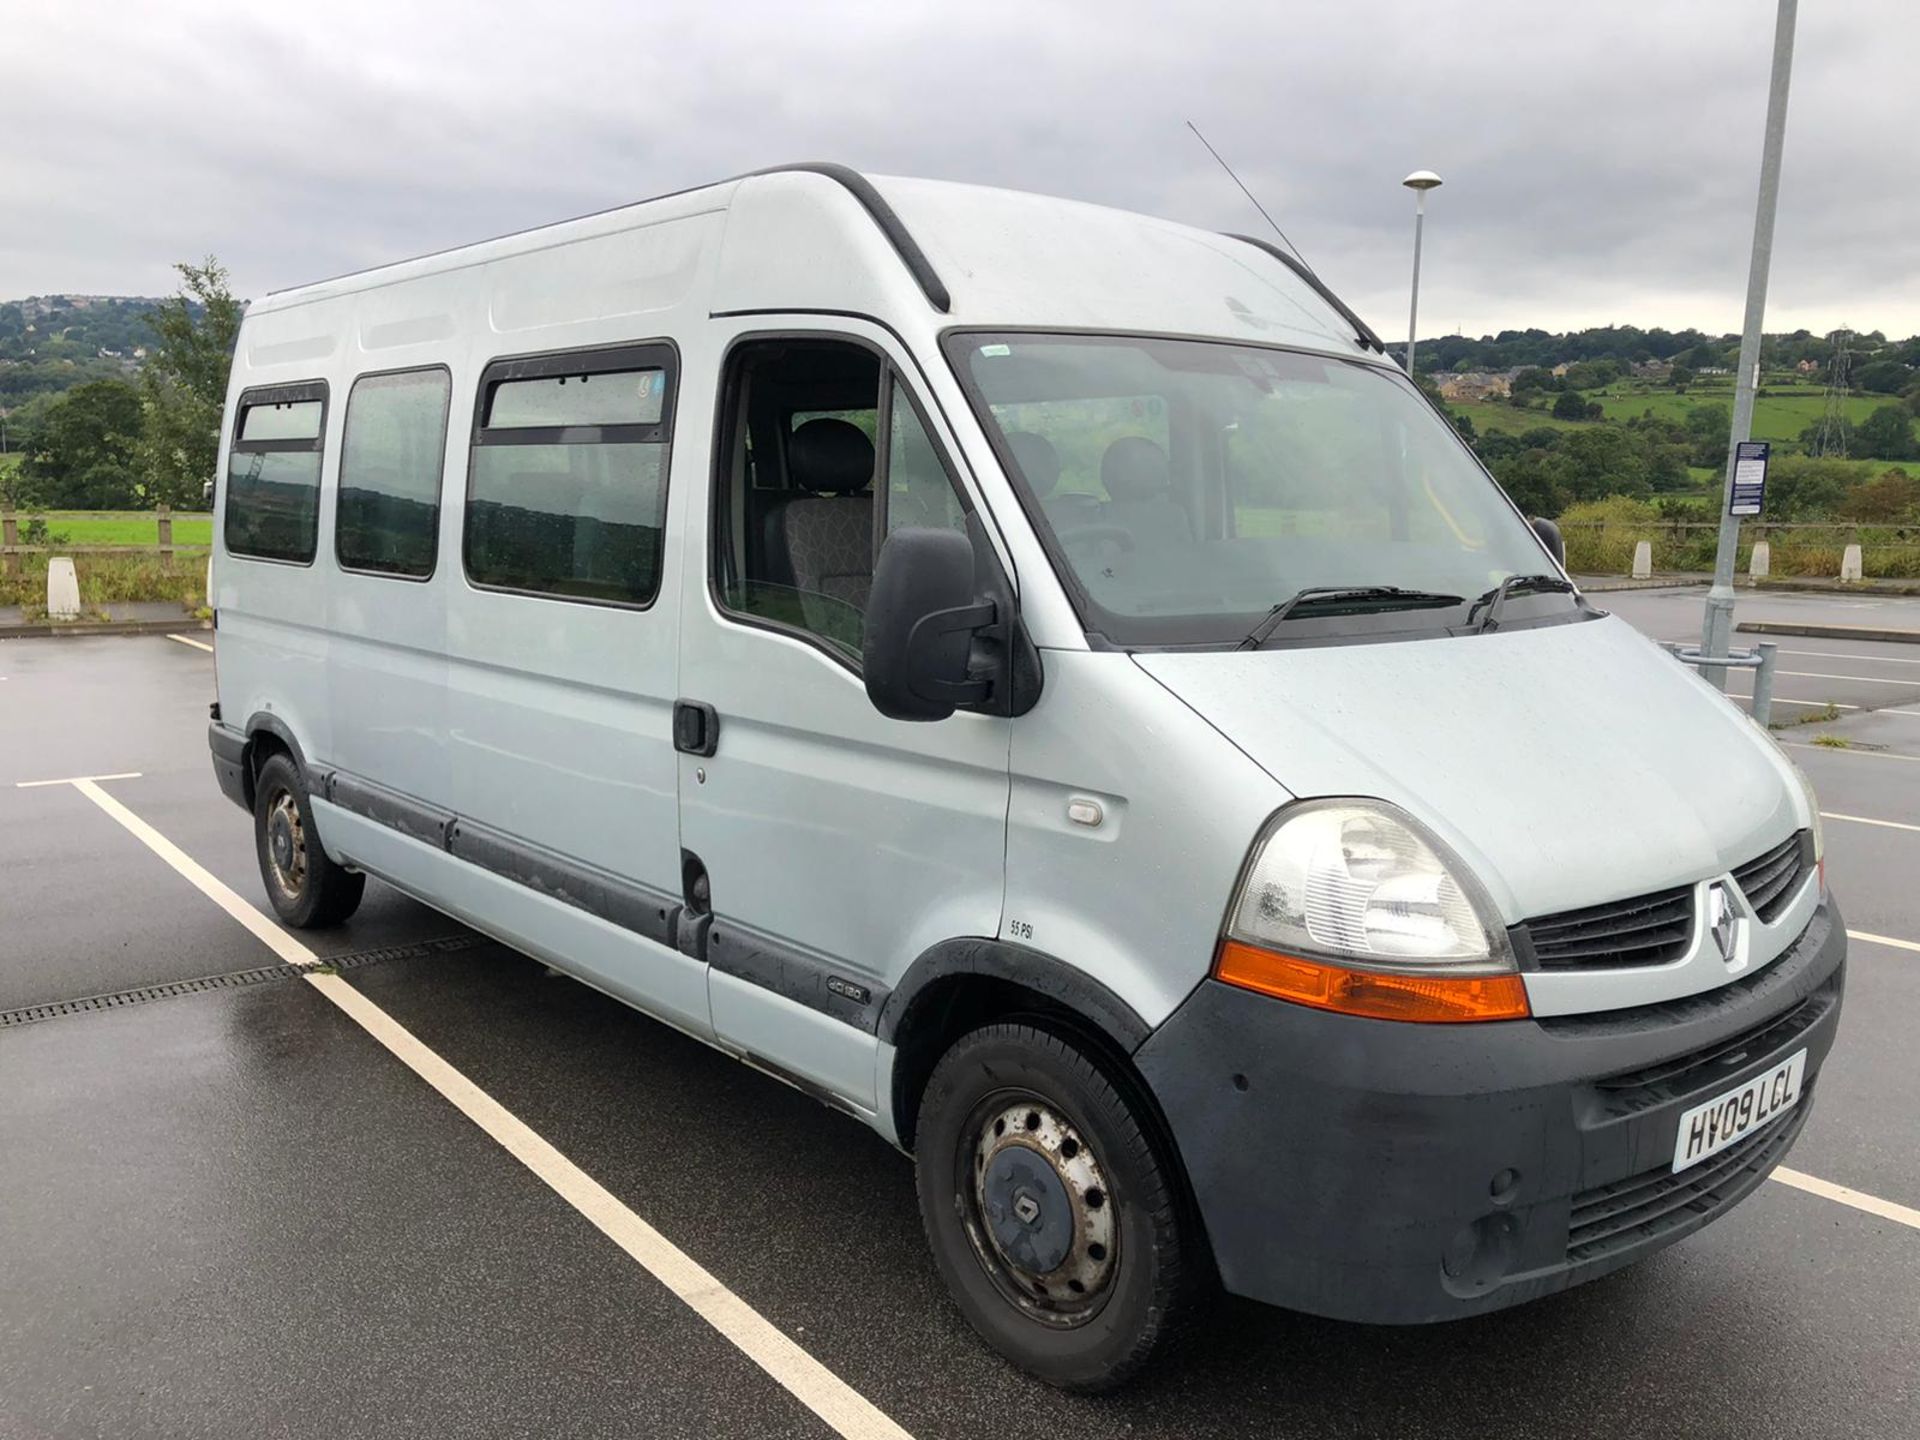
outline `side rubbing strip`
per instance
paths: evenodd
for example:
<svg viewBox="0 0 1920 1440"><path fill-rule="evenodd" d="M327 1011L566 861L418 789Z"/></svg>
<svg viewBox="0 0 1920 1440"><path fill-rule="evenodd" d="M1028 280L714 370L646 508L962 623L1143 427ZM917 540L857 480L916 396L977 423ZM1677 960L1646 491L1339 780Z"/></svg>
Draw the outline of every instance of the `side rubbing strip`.
<svg viewBox="0 0 1920 1440"><path fill-rule="evenodd" d="M870 1035L875 1033L891 991L868 980L837 971L830 963L761 935L749 933L722 917L716 916L708 936L706 958L714 970L750 982Z"/></svg>
<svg viewBox="0 0 1920 1440"><path fill-rule="evenodd" d="M650 889L491 830L462 818L454 821L448 848L456 857L664 945L673 945L674 918L681 902Z"/></svg>
<svg viewBox="0 0 1920 1440"><path fill-rule="evenodd" d="M453 819L451 813L437 809L406 795L341 772L333 772L326 777L323 793L327 799L345 809L393 829L412 838L444 849Z"/></svg>
<svg viewBox="0 0 1920 1440"><path fill-rule="evenodd" d="M1236 239L1256 247L1284 264L1297 275L1353 327L1357 339L1362 346L1384 354L1385 348L1378 335L1309 268L1297 256L1259 237L1230 234L1228 238Z"/></svg>
<svg viewBox="0 0 1920 1440"><path fill-rule="evenodd" d="M481 826L359 777L336 772L327 776L323 795L343 809L444 850L481 868L664 945L674 945L674 927L681 907L679 899Z"/></svg>
<svg viewBox="0 0 1920 1440"><path fill-rule="evenodd" d="M847 166L832 162L807 162L773 167L752 174L812 173L830 179L846 188L861 204L895 249L934 308L944 314L951 310L951 294L898 215L865 176Z"/></svg>

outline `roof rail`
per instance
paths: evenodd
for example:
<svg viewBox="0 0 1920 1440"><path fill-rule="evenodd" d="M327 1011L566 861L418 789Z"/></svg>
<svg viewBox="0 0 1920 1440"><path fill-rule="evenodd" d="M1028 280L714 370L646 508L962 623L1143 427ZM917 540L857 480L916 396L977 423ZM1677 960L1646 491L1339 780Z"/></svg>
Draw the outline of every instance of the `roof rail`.
<svg viewBox="0 0 1920 1440"><path fill-rule="evenodd" d="M1345 320L1353 327L1358 342L1365 348L1370 348L1384 355L1386 348L1376 333L1320 279L1314 271L1300 258L1262 238L1226 232L1228 237L1254 246L1282 262L1304 281Z"/></svg>
<svg viewBox="0 0 1920 1440"><path fill-rule="evenodd" d="M739 178L789 173L808 173L823 176L843 186L863 207L885 235L933 307L942 313L949 313L951 306L951 294L898 215L867 177L845 165L834 162L805 162L776 166L753 172Z"/></svg>

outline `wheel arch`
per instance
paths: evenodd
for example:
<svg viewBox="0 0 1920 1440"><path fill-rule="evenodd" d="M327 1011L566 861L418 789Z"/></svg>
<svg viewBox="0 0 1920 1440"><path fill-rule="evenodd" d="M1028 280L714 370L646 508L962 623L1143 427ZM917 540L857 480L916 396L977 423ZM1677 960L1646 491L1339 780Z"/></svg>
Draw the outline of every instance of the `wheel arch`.
<svg viewBox="0 0 1920 1440"><path fill-rule="evenodd" d="M308 777L308 769L301 746L288 725L279 716L261 710L250 717L244 728L245 741L242 751L242 768L246 806L250 811L255 804L257 783L261 768L272 755L284 752L291 758L304 784Z"/></svg>
<svg viewBox="0 0 1920 1440"><path fill-rule="evenodd" d="M937 1061L959 1036L982 1025L1018 1016L1036 1016L1067 1028L1127 1074L1149 1106L1159 1107L1130 1058L1151 1033L1151 1028L1124 998L1083 970L1046 953L1009 942L975 937L944 940L917 957L886 1001L877 1024L877 1038L895 1049L890 1094L879 1098L891 1108L895 1136L902 1148L911 1151L922 1093Z"/></svg>

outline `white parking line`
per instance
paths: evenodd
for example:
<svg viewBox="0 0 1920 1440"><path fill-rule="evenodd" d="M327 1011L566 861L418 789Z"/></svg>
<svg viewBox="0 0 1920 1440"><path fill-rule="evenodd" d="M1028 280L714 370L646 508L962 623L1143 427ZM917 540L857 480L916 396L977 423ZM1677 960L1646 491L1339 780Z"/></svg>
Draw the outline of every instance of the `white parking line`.
<svg viewBox="0 0 1920 1440"><path fill-rule="evenodd" d="M64 785L73 785L77 786L95 781L141 778L141 772L121 772L121 773L42 780L15 782L15 788L34 788Z"/></svg>
<svg viewBox="0 0 1920 1440"><path fill-rule="evenodd" d="M1895 1203L1782 1166L1773 1170L1771 1178L1792 1187L1916 1229L1920 1229L1920 1210Z"/></svg>
<svg viewBox="0 0 1920 1440"><path fill-rule="evenodd" d="M210 644L179 634L168 633L167 638L212 654L214 647Z"/></svg>
<svg viewBox="0 0 1920 1440"><path fill-rule="evenodd" d="M1920 679L1903 679L1872 676L1830 674L1823 672L1800 672L1788 670L1776 670L1776 676L1789 676L1801 678L1816 678L1861 683L1920 687Z"/></svg>
<svg viewBox="0 0 1920 1440"><path fill-rule="evenodd" d="M1877 819L1833 812L1820 812L1821 819L1857 823L1872 826L1920 832L1920 824L1914 824Z"/></svg>
<svg viewBox="0 0 1920 1440"><path fill-rule="evenodd" d="M793 1341L529 1127L337 974L307 973L301 977L464 1114L768 1374L841 1435L862 1440L912 1440L906 1431ZM84 777L66 781L22 782L27 785L71 784L288 963L312 963L322 959L95 783L128 776ZM1780 1166L1770 1179L1875 1216L1920 1229L1920 1210ZM1920 952L1920 944L1849 930L1848 938Z"/></svg>
<svg viewBox="0 0 1920 1440"><path fill-rule="evenodd" d="M1780 741L1782 747L1819 751L1830 754L1845 754L1869 758L1913 762L1920 762L1920 756L1902 754L1865 748L1855 745L1818 745L1804 742Z"/></svg>
<svg viewBox="0 0 1920 1440"><path fill-rule="evenodd" d="M307 973L302 978L484 1131L752 1361L839 1434L854 1440L912 1440L907 1431L789 1338L585 1172L338 975ZM88 777L68 782L287 962L306 963L321 959Z"/></svg>
<svg viewBox="0 0 1920 1440"><path fill-rule="evenodd" d="M1913 665L1920 665L1920 658L1911 658L1887 655L1866 655L1838 652L1817 652L1783 648L1778 653L1785 655L1795 655L1816 658L1839 658L1871 663L1903 663Z"/></svg>
<svg viewBox="0 0 1920 1440"><path fill-rule="evenodd" d="M1847 933L1850 940L1858 941L1920 953L1920 943L1882 936L1868 932L1849 930Z"/></svg>

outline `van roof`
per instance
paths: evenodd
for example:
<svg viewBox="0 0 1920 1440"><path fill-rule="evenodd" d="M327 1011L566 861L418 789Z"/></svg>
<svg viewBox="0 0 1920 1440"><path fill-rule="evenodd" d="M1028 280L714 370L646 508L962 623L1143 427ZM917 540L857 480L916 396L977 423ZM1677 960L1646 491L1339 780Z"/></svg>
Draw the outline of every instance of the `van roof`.
<svg viewBox="0 0 1920 1440"><path fill-rule="evenodd" d="M1379 340L1300 259L1263 240L1223 235L1137 213L1035 193L933 180L863 175L842 165L812 163L778 167L277 292L249 307L250 318L468 269L703 215L725 224L685 226L687 249L719 250L709 269L712 312L819 309L885 315L911 304L940 324L1143 330L1293 344L1342 353L1383 352ZM690 254L668 269L692 271L701 256Z"/></svg>

